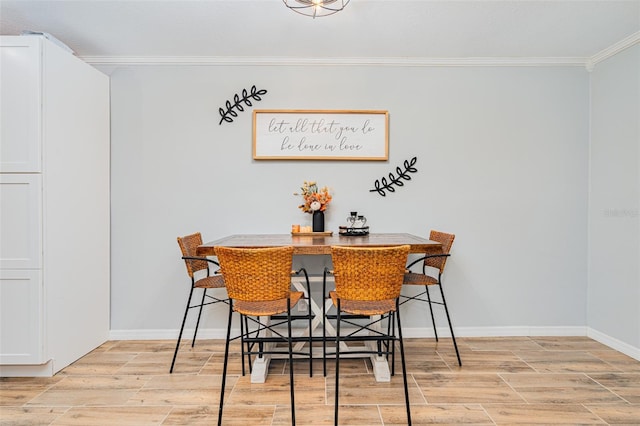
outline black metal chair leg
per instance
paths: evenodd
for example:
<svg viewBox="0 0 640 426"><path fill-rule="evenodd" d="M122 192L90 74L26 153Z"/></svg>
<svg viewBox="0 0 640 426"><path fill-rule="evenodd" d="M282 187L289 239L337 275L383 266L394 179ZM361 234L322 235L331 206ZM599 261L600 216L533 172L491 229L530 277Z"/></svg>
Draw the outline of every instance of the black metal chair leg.
<svg viewBox="0 0 640 426"><path fill-rule="evenodd" d="M240 326L241 330L240 330L241 352L241 368L242 376L245 376L246 372L245 371L245 342L244 338L246 333L245 328L246 321L243 321L241 317L240 322ZM247 344L247 348L248 350L248 346Z"/></svg>
<svg viewBox="0 0 640 426"><path fill-rule="evenodd" d="M425 292L427 297L428 303L429 308L433 326L435 338L436 342L438 342L438 337L435 320L433 309L429 290L428 285L425 285Z"/></svg>
<svg viewBox="0 0 640 426"><path fill-rule="evenodd" d="M307 286L308 301L307 299L308 318L309 340L309 357L310 377L313 377L313 342L312 321L311 298L311 290L309 284Z"/></svg>
<svg viewBox="0 0 640 426"><path fill-rule="evenodd" d="M251 374L253 370L252 367L252 361L250 351L252 350L253 344L248 342L246 344L247 357L249 369L249 373ZM245 336L250 337L250 330L248 321L247 316L243 316L244 320L244 324ZM245 353L243 352L242 352L243 360L244 363L244 357ZM244 351L244 345L241 345L242 349L242 351ZM241 324L243 324L242 320L241 319ZM244 335L243 338L244 340Z"/></svg>
<svg viewBox="0 0 640 426"><path fill-rule="evenodd" d="M174 367L179 349L181 340L188 313L190 308L190 304L193 293L194 288L192 286L191 288L182 322L173 358L170 369L170 375L173 371Z"/></svg>
<svg viewBox="0 0 640 426"><path fill-rule="evenodd" d="M337 304L337 316L336 329L336 333L335 366L335 373L336 377L335 386L334 411L334 425L338 425L339 398L339 371L340 349L340 332L341 314L340 299L338 299Z"/></svg>
<svg viewBox="0 0 640 426"><path fill-rule="evenodd" d="M395 320L393 311L389 315L388 323L388 327L387 336L393 336L393 338L389 341L392 346L390 347L391 353L391 376L395 376Z"/></svg>
<svg viewBox="0 0 640 426"><path fill-rule="evenodd" d="M202 299L200 304L198 316L195 328L194 335L191 346L194 347L198 330L199 325L203 308L206 296L207 289L205 288L203 291Z"/></svg>
<svg viewBox="0 0 640 426"><path fill-rule="evenodd" d="M304 273L303 274L305 278L306 286L306 297L301 301L307 303L308 315L307 314L308 323L309 337L308 341L309 347L309 373L310 377L313 377L313 344L312 323L313 315L311 309L311 289L308 274L305 268L301 268L296 274Z"/></svg>
<svg viewBox="0 0 640 426"><path fill-rule="evenodd" d="M295 408L294 385L294 376L293 353L292 339L291 320L291 311L290 300L288 297L287 302L287 314L288 336L289 361L290 389L291 416L291 422L292 426L295 426Z"/></svg>
<svg viewBox="0 0 640 426"><path fill-rule="evenodd" d="M441 284L439 284L442 300L445 311L449 326L454 347L458 361L459 366L462 366L461 359L458 348L453 329L448 310L444 294L443 289Z"/></svg>
<svg viewBox="0 0 640 426"><path fill-rule="evenodd" d="M325 378L327 374L326 363L326 323L325 325L326 317L326 313L324 313L324 305L323 308L323 321L322 325L323 329L323 343L322 341L323 349L323 375ZM324 304L324 299L323 302Z"/></svg>
<svg viewBox="0 0 640 426"><path fill-rule="evenodd" d="M323 375L325 378L327 374L326 365L326 313L325 306L326 284L326 278L327 270L325 269L323 280L323 284L322 295L321 299L322 303L321 309L322 311L322 332L323 337L322 341L323 349Z"/></svg>
<svg viewBox="0 0 640 426"><path fill-rule="evenodd" d="M399 305L398 300L396 300L396 318L398 325L398 333L400 348L402 369L403 375L405 398L406 407L407 413L407 425L411 426L412 422L411 419L410 406L407 377L406 372L405 354L404 349L402 330L400 314Z"/></svg>
<svg viewBox="0 0 640 426"><path fill-rule="evenodd" d="M227 333L225 345L225 351L223 367L222 380L220 395L219 411L218 416L218 426L222 426L222 420L224 399L226 380L229 350L230 339L233 311L233 302L229 299L229 313L228 320ZM242 321L242 317L240 320Z"/></svg>

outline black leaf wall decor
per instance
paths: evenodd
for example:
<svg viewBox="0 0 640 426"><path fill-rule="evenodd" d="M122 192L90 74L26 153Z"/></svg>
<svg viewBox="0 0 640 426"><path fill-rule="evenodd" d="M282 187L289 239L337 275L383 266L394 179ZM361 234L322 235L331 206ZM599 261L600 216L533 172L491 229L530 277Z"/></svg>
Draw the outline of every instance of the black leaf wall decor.
<svg viewBox="0 0 640 426"><path fill-rule="evenodd" d="M417 161L417 157L414 157L410 160L405 160L403 164L404 168L396 167L397 178L392 171L387 177L383 177L380 179L375 181L373 189L369 190L369 192L376 192L382 196L386 196L386 191L391 192L395 192L394 185L400 187L404 186L404 181L412 180L410 174L417 172L417 168L414 167Z"/></svg>
<svg viewBox="0 0 640 426"><path fill-rule="evenodd" d="M264 89L258 90L254 84L248 93L246 89L243 89L241 95L235 94L233 98L233 102L228 99L225 104L225 108L219 108L219 113L221 117L219 124L220 125L224 122L233 122L233 117L238 117L238 111L243 112L244 110L243 104L249 108L253 105L252 101L259 101L263 99L260 97L268 92Z"/></svg>

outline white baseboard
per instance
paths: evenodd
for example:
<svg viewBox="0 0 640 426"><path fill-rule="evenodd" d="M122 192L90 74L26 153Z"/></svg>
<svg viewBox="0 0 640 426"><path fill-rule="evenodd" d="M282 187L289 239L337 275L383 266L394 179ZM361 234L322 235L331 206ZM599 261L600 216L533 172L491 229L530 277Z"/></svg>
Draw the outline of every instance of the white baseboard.
<svg viewBox="0 0 640 426"><path fill-rule="evenodd" d="M456 327L454 330L456 337L505 337L528 336L586 336L587 331L586 327L529 327L510 326L506 327ZM407 328L403 328L403 336L409 338L434 337L433 329L429 327ZM446 327L436 329L439 337L450 337L450 330Z"/></svg>
<svg viewBox="0 0 640 426"><path fill-rule="evenodd" d="M171 329L154 329L150 330L111 330L109 334L109 340L175 340L178 336L179 330ZM199 329L197 339L226 339L226 329ZM185 329L182 338L184 340L189 340L193 338L194 333L194 329ZM239 329L232 329L232 335L239 335Z"/></svg>
<svg viewBox="0 0 640 426"><path fill-rule="evenodd" d="M587 336L587 327L464 327L455 329L456 337L479 337L522 336ZM109 340L170 340L177 339L178 330L172 329L154 330L111 330ZM403 336L410 338L429 338L434 337L433 329L429 327L417 327L409 328L403 327ZM225 339L227 330L222 329L199 329L198 334L198 339ZM446 337L450 336L449 328L437 328L438 336ZM183 333L183 339L192 339L194 329L185 329ZM239 329L232 329L232 335L239 333Z"/></svg>
<svg viewBox="0 0 640 426"><path fill-rule="evenodd" d="M633 358L640 361L640 348L635 347L591 328L588 328L587 332L587 336L607 346Z"/></svg>
<svg viewBox="0 0 640 426"><path fill-rule="evenodd" d="M455 328L456 337L506 337L529 336L586 336L591 338L635 359L640 360L640 349L587 327L579 326L555 327L532 327L508 326L506 327L465 327ZM161 329L157 330L110 330L109 340L176 340L178 335L178 330L172 329ZM433 329L429 327L416 327L412 328L403 328L403 336L407 338L430 338L434 337ZM222 329L199 329L198 334L198 339L225 339L227 330ZM437 328L439 337L450 337L449 328ZM185 329L182 340L190 340L193 336L193 329ZM238 335L239 329L232 329L232 335Z"/></svg>

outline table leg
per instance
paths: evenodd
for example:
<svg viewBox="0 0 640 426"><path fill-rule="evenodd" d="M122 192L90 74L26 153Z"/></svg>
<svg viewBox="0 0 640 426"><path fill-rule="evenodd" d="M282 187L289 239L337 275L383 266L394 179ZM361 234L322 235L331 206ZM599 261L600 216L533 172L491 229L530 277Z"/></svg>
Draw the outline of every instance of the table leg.
<svg viewBox="0 0 640 426"><path fill-rule="evenodd" d="M265 383L268 373L269 366L271 359L271 354L266 354L261 357L257 356L253 360L251 376L251 383ZM265 350L271 350L275 343L265 343ZM264 336L269 337L273 334L267 329L262 331L259 333L264 333ZM265 324L270 325L271 321L270 317L265 319ZM260 320L261 316L257 319Z"/></svg>
<svg viewBox="0 0 640 426"><path fill-rule="evenodd" d="M311 297L309 309L315 316L311 325L311 330L306 327L301 335L306 337L322 324L323 310L328 313L333 304L330 299L325 300L322 307ZM374 354L369 357L372 363L374 376L377 382L390 382L390 371L388 361L385 357ZM271 359L271 355L265 355L261 358L255 357L251 378L251 383L264 383L266 379L268 372L269 363ZM303 291L307 297L306 287L301 281L293 280L292 284L297 291ZM328 337L336 335L335 327L328 321L325 325ZM349 347L345 342L341 342L340 351L348 357ZM376 347L375 342L366 342L367 349L375 351ZM294 347L294 351L300 351L306 342L298 342ZM380 327L379 322L375 327Z"/></svg>

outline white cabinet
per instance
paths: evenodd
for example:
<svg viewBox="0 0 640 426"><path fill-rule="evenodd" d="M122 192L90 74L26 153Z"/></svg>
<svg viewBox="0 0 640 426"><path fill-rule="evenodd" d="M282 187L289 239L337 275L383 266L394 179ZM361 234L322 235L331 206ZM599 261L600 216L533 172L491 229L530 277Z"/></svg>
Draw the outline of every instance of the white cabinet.
<svg viewBox="0 0 640 426"><path fill-rule="evenodd" d="M41 63L42 58L41 50L34 45L34 41L16 37L4 38L0 51L0 87L1 91L0 102L1 125L0 130L0 172L5 173L13 172L22 173L41 171L41 151L40 147L41 137L42 68Z"/></svg>
<svg viewBox="0 0 640 426"><path fill-rule="evenodd" d="M42 296L42 282L39 270L0 270L0 298L3 302L0 314L0 347L2 351L2 363L36 365L45 363L43 345Z"/></svg>
<svg viewBox="0 0 640 426"><path fill-rule="evenodd" d="M109 330L110 267L109 160L109 78L42 36L1 36L0 41L0 371L0 376L17 376L52 375L106 341Z"/></svg>
<svg viewBox="0 0 640 426"><path fill-rule="evenodd" d="M0 173L0 227L2 234L0 241L0 270L13 269L40 269L42 265L42 214L41 203L42 199L41 180L41 174Z"/></svg>

